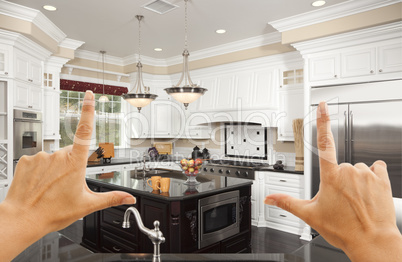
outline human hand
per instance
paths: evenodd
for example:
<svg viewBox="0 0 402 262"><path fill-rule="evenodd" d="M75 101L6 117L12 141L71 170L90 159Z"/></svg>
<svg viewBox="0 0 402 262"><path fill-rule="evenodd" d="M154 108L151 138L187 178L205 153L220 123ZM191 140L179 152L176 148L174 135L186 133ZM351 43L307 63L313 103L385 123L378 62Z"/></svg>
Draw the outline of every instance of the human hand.
<svg viewBox="0 0 402 262"><path fill-rule="evenodd" d="M124 204L134 204L136 200L132 195L124 192L115 191L104 193L94 193L87 187L85 176L89 147L92 134L95 102L93 92L87 91L84 98L82 112L75 136L73 146L66 147L52 154L41 152L33 156L22 156L16 168L13 181L5 200L1 204L2 215L0 215L1 224L13 223L11 225L1 230L15 230L9 233L18 238L22 238L26 248L28 243L32 243L48 233L62 229L79 219L95 211L109 207ZM3 247L4 239L0 239L2 249L9 253L10 249ZM7 216L12 219L6 222ZM10 241L15 246L15 240Z"/></svg>
<svg viewBox="0 0 402 262"><path fill-rule="evenodd" d="M343 250L354 261L402 261L402 238L396 224L395 208L393 202L391 188L386 165L383 161L376 161L370 168L362 163L358 163L353 166L347 163L337 164L335 144L331 130L328 110L326 103L320 103L317 112L317 141L320 160L320 185L318 193L310 200L301 200L282 194L273 194L266 197L264 202L269 205L275 205L299 217L316 230L331 244Z"/></svg>

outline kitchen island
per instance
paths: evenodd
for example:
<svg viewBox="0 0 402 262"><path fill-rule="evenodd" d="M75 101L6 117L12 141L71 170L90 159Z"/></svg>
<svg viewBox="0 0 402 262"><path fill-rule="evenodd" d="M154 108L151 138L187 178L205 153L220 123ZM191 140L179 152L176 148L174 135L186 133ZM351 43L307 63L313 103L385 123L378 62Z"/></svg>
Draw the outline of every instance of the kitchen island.
<svg viewBox="0 0 402 262"><path fill-rule="evenodd" d="M186 184L187 177L180 172L170 170L156 169L146 172L134 170L96 174L87 174L87 183L90 189L96 192L105 192L113 190L121 190L129 193L137 198L137 203L134 205L140 213L145 227L152 229L154 220L160 221L160 229L167 241L161 245L161 253L230 253L251 252L250 244L251 234L251 187L252 181L211 175L198 175L199 184ZM94 252L127 253L152 253L153 246L150 240L138 230L135 219L131 217L130 222L133 226L128 229L123 229L122 224L124 212L129 206L114 207L91 214L84 218L84 225L82 245ZM218 196L229 192L238 192L238 197L236 205L238 233L204 246L199 246L200 236L199 223L200 219L199 206L199 200L214 196ZM147 184L147 179L154 175L171 178L170 190L167 194L152 190Z"/></svg>

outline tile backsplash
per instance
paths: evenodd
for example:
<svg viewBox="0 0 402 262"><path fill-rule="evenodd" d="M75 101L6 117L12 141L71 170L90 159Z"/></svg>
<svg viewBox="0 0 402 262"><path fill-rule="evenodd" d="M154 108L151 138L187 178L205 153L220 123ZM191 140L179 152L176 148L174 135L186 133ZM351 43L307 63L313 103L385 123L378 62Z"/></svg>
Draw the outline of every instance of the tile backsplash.
<svg viewBox="0 0 402 262"><path fill-rule="evenodd" d="M268 129L264 127L251 125L226 125L225 128L225 154L229 157L244 157L251 158L268 159L268 148L270 144L268 140Z"/></svg>

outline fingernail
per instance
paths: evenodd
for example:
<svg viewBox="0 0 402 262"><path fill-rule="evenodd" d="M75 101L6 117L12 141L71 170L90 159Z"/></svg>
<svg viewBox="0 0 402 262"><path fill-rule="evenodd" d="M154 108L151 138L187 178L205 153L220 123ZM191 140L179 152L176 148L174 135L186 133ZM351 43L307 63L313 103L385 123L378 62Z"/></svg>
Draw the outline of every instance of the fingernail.
<svg viewBox="0 0 402 262"><path fill-rule="evenodd" d="M91 90L87 90L84 97L83 104L84 105L95 106L94 96L92 91Z"/></svg>
<svg viewBox="0 0 402 262"><path fill-rule="evenodd" d="M266 198L264 202L265 204L269 205L276 206L276 201L274 199L270 198Z"/></svg>
<svg viewBox="0 0 402 262"><path fill-rule="evenodd" d="M321 115L325 115L323 114L327 115L328 109L328 107L326 103L321 103L320 106L320 111Z"/></svg>
<svg viewBox="0 0 402 262"><path fill-rule="evenodd" d="M121 204L126 205L135 204L136 202L136 198L135 198L131 196L129 197L127 197L122 200Z"/></svg>

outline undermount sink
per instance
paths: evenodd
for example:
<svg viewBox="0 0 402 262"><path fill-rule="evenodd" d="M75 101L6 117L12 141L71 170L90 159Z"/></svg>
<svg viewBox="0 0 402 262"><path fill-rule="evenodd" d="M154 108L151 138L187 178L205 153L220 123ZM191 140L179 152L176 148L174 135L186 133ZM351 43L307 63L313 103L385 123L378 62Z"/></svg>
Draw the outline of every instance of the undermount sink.
<svg viewBox="0 0 402 262"><path fill-rule="evenodd" d="M166 174L172 171L166 170L157 169L145 170L140 169L136 171L136 174L135 171L131 171L131 175L134 175L135 177L135 174L139 176L150 176Z"/></svg>

